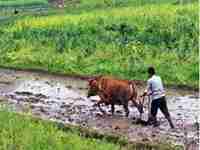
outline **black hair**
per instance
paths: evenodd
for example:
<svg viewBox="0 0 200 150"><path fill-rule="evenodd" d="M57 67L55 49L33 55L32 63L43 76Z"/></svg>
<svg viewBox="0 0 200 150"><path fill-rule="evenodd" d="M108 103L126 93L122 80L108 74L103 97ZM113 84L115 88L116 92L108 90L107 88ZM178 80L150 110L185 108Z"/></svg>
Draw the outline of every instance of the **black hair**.
<svg viewBox="0 0 200 150"><path fill-rule="evenodd" d="M148 73L152 75L156 74L155 73L155 71L154 66L153 68L152 66L148 68Z"/></svg>

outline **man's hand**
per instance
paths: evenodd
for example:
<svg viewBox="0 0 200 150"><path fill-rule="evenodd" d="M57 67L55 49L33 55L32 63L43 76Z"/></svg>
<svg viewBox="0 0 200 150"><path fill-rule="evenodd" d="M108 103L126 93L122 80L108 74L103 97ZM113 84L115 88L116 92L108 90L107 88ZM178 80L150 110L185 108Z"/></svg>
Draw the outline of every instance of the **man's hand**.
<svg viewBox="0 0 200 150"><path fill-rule="evenodd" d="M143 94L139 96L140 98L139 99L139 103L143 105L145 96L147 95L147 92L145 90Z"/></svg>
<svg viewBox="0 0 200 150"><path fill-rule="evenodd" d="M146 90L142 95L140 95L141 98L146 96L147 94Z"/></svg>

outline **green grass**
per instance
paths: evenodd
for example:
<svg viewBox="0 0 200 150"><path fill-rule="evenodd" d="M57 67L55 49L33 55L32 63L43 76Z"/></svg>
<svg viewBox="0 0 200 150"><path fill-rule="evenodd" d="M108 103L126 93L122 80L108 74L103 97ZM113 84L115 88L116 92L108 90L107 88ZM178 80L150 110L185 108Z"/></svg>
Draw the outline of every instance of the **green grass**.
<svg viewBox="0 0 200 150"><path fill-rule="evenodd" d="M199 2L196 0L189 0L191 1L185 0L151 0L98 0L80 0L80 2L78 4L76 3L68 5L68 0L65 0L66 7L69 9L67 11L68 13L70 8L70 11L76 13L78 12L91 11L95 9L103 9L118 8L130 6L136 7L140 7L146 5L152 5L171 4L175 5L180 4L180 1L184 2L183 3L183 4L195 2ZM76 7L76 9L74 9L74 4ZM73 0L75 1L77 0Z"/></svg>
<svg viewBox="0 0 200 150"><path fill-rule="evenodd" d="M0 112L0 150L11 150L15 149L16 150L95 150L119 150L120 146L116 144L110 143L102 139L102 141L90 138L87 139L79 136L78 133L73 132L65 132L57 128L56 125L43 121L34 120L29 116L24 116L26 115L21 116L14 113L10 113L2 110Z"/></svg>
<svg viewBox="0 0 200 150"><path fill-rule="evenodd" d="M72 9L67 7L62 13L55 13L45 16L25 15L21 15L17 18L0 24L0 66L23 68L33 68L47 70L51 72L58 72L72 74L90 75L107 74L129 79L147 79L146 69L150 65L154 65L166 84L179 84L197 87L199 78L198 61L198 4L196 2L184 5L175 5L173 1L162 0L159 4L153 1L140 0L136 6L136 1L128 0L122 4L113 2L121 2L117 1L88 1L83 0L77 7ZM109 2L116 5L110 6L107 3Z"/></svg>
<svg viewBox="0 0 200 150"><path fill-rule="evenodd" d="M166 144L160 143L128 143L128 141L124 139L119 139L113 135L101 135L94 131L87 129L77 127L73 126L65 126L62 124L49 121L44 121L37 118L33 118L29 115L21 114L17 114L13 112L8 112L6 108L1 108L0 113L0 149L3 150L64 150L108 150L154 150L183 150L182 146L177 146L165 143Z"/></svg>

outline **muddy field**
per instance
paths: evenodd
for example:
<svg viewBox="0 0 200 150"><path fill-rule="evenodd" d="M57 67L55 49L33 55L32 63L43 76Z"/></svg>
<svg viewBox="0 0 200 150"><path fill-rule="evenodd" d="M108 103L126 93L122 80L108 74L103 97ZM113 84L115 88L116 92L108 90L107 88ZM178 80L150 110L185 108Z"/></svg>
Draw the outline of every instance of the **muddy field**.
<svg viewBox="0 0 200 150"><path fill-rule="evenodd" d="M0 102L9 104L14 111L21 112L31 113L35 116L38 116L42 118L59 122L79 125L92 128L104 132L119 134L127 137L131 141L151 141L155 142L162 141L167 141L176 144L193 143L193 145L197 145L198 135L197 129L198 125L198 115L200 111L199 106L199 93L191 90L188 91L180 89L171 88L167 89L167 100L169 109L176 128L175 130L171 130L166 120L160 112L158 114L158 119L160 122L160 126L155 128L151 126L134 125L134 118L138 118L139 114L136 108L130 105L129 104L130 116L126 119L122 106L116 106L115 116L111 116L110 107L106 106L102 108L106 110L107 114L104 116L94 104L98 101L98 97L92 97L88 99L86 96L87 92L87 81L75 78L51 75L44 73L25 71L19 71L0 69L0 98L5 100ZM147 118L147 108L145 108L145 112L142 117L145 121ZM139 87L139 92L143 92L143 87Z"/></svg>

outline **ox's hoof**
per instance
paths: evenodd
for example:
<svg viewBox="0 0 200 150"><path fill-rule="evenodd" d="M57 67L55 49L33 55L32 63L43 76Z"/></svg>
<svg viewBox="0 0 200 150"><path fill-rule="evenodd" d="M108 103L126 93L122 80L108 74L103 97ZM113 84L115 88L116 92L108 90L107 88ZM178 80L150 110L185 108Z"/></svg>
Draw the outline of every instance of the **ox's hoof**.
<svg viewBox="0 0 200 150"><path fill-rule="evenodd" d="M99 105L96 103L91 106L96 107Z"/></svg>
<svg viewBox="0 0 200 150"><path fill-rule="evenodd" d="M131 122L134 124L139 124L145 126L149 125L148 124L148 122L139 118L133 118L135 119Z"/></svg>
<svg viewBox="0 0 200 150"><path fill-rule="evenodd" d="M97 112L96 117L103 117L104 114L100 113L98 113Z"/></svg>

